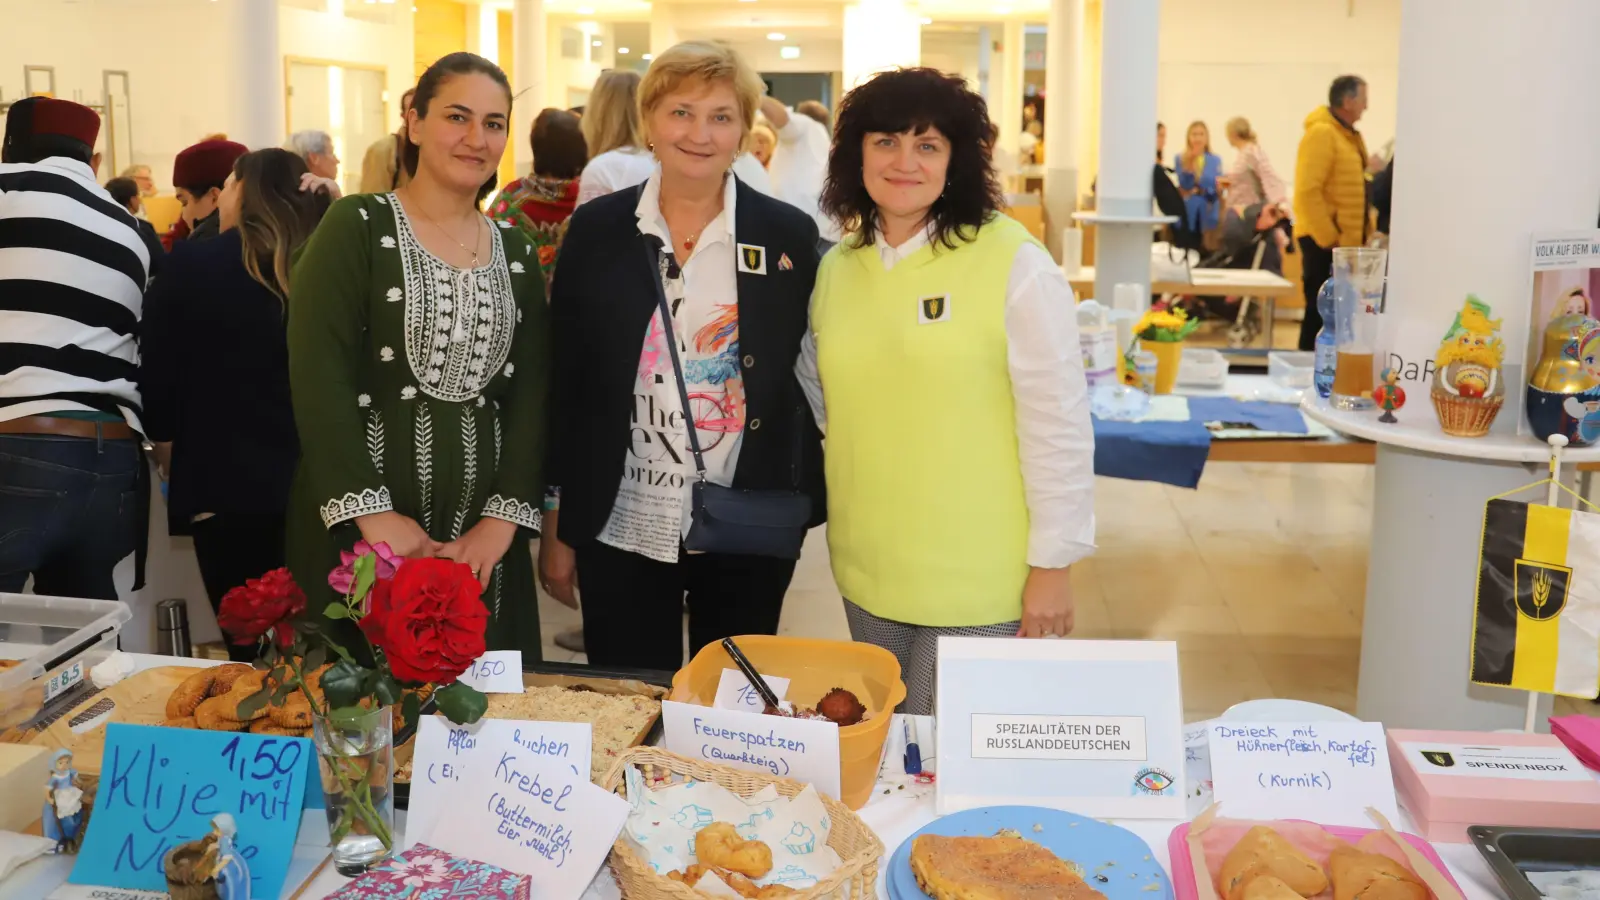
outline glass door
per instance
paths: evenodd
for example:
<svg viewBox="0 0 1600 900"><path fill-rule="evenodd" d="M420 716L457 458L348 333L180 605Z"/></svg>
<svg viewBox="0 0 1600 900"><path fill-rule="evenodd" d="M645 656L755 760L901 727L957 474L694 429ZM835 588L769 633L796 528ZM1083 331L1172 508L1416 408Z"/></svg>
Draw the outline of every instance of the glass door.
<svg viewBox="0 0 1600 900"><path fill-rule="evenodd" d="M381 69L320 61L289 59L286 77L287 90L286 105L289 134L312 129L323 131L331 135L335 154L340 159L339 180L345 193L354 192L360 186L362 161L368 146L389 135L389 119L385 99L386 73Z"/></svg>

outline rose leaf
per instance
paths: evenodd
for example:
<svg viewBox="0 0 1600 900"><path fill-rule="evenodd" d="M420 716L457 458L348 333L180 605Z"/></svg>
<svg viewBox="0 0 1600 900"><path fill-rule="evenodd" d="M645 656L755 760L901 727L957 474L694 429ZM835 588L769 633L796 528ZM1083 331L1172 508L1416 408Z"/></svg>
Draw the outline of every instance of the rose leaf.
<svg viewBox="0 0 1600 900"><path fill-rule="evenodd" d="M402 700L402 709L401 713L404 724L413 725L418 722L420 714L420 696L414 692L406 692Z"/></svg>
<svg viewBox="0 0 1600 900"><path fill-rule="evenodd" d="M401 697L401 690L399 684L389 672L383 672L375 680L373 687L373 692L381 703L386 706L391 706L399 702Z"/></svg>
<svg viewBox="0 0 1600 900"><path fill-rule="evenodd" d="M368 674L366 670L350 661L342 659L334 664L322 677L321 685L330 707L345 707L357 705L366 692L362 690L363 682Z"/></svg>
<svg viewBox="0 0 1600 900"><path fill-rule="evenodd" d="M487 696L462 682L456 682L440 689L435 693L438 709L452 722L462 725L469 725L477 722L487 710Z"/></svg>
<svg viewBox="0 0 1600 900"><path fill-rule="evenodd" d="M267 705L271 698L273 691L273 686L265 681L262 688L239 702L236 709L236 716L242 721L253 718L255 713Z"/></svg>
<svg viewBox="0 0 1600 900"><path fill-rule="evenodd" d="M344 619L351 618L351 610L341 602L336 601L328 603L324 611L324 616L329 619Z"/></svg>

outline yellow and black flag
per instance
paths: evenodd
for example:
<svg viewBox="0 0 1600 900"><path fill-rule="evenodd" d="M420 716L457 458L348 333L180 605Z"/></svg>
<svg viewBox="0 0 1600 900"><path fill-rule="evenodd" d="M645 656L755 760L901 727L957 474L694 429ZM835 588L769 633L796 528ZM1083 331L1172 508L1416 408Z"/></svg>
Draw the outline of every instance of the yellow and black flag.
<svg viewBox="0 0 1600 900"><path fill-rule="evenodd" d="M1600 514L1495 498L1486 505L1480 557L1470 679L1475 683L1588 698L1600 695Z"/></svg>

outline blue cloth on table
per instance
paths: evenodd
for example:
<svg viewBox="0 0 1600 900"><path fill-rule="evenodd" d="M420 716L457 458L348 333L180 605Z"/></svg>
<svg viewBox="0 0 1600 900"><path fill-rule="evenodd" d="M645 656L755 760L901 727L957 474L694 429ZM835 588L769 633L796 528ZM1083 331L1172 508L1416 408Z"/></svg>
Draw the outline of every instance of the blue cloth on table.
<svg viewBox="0 0 1600 900"><path fill-rule="evenodd" d="M1290 434L1305 434L1310 433L1297 405L1259 401L1245 401L1222 397L1189 397L1188 402L1191 420L1202 425L1208 422L1248 423L1263 431Z"/></svg>
<svg viewBox="0 0 1600 900"><path fill-rule="evenodd" d="M1187 488L1197 487L1209 453L1211 436L1198 416L1186 422L1130 422L1096 419L1092 419L1095 438L1094 472L1101 476L1156 482Z"/></svg>

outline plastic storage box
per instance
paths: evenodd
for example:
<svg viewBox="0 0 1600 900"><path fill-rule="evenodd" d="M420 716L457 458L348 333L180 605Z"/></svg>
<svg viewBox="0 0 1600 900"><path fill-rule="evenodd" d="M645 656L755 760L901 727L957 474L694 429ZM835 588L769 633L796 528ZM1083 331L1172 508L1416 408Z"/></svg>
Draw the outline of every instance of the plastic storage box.
<svg viewBox="0 0 1600 900"><path fill-rule="evenodd" d="M1268 354L1268 375L1272 381L1284 387L1295 389L1310 389L1313 384L1315 353L1307 351L1273 351Z"/></svg>
<svg viewBox="0 0 1600 900"><path fill-rule="evenodd" d="M0 670L0 729L15 727L37 715L49 701L86 678L89 670L114 651L121 626L131 618L131 611L123 602L21 594L0 593L0 659L17 663Z"/></svg>
<svg viewBox="0 0 1600 900"><path fill-rule="evenodd" d="M835 686L851 690L868 710L871 717L858 724L839 728L842 802L852 809L860 809L871 797L894 709L907 697L897 657L885 649L862 643L758 635L734 637L735 642L759 673L791 679L787 699L801 706L811 706ZM719 642L707 645L683 668L674 675L670 700L706 706L713 704L723 669L737 668Z"/></svg>
<svg viewBox="0 0 1600 900"><path fill-rule="evenodd" d="M1227 359L1219 351L1212 349L1183 349L1177 379L1178 386L1213 388L1224 387L1229 371Z"/></svg>

